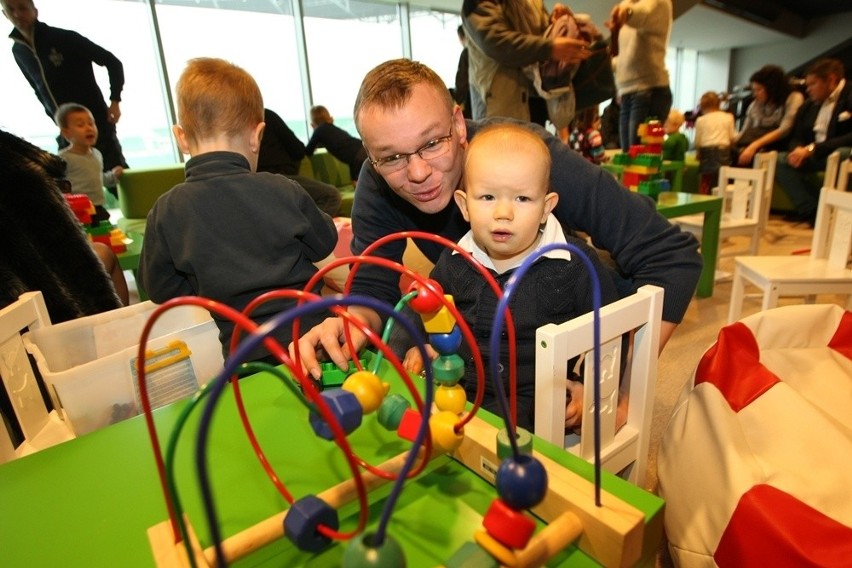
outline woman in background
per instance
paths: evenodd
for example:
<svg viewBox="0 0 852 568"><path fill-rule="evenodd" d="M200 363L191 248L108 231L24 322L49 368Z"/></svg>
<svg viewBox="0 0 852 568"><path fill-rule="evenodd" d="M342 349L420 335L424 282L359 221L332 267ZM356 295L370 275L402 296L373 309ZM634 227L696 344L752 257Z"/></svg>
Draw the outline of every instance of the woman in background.
<svg viewBox="0 0 852 568"><path fill-rule="evenodd" d="M736 163L740 166L750 166L757 151L775 149L778 143L787 137L792 127L796 113L804 101L804 96L792 87L782 68L776 65L766 65L754 73L750 78L754 100L747 109L744 123L738 135L735 148L737 153Z"/></svg>

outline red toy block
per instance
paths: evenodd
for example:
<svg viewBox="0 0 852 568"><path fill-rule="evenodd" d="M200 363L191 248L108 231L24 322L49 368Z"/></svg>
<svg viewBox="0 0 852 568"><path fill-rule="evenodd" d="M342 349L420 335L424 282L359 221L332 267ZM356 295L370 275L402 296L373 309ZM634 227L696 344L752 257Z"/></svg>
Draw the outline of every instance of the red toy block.
<svg viewBox="0 0 852 568"><path fill-rule="evenodd" d="M409 408L404 412L397 431L398 435L404 439L413 442L421 425L422 417L417 411Z"/></svg>
<svg viewBox="0 0 852 568"><path fill-rule="evenodd" d="M515 549L522 549L526 547L535 530L536 525L534 520L523 512L513 509L500 499L495 499L490 506L483 520L483 526L492 537L505 546Z"/></svg>

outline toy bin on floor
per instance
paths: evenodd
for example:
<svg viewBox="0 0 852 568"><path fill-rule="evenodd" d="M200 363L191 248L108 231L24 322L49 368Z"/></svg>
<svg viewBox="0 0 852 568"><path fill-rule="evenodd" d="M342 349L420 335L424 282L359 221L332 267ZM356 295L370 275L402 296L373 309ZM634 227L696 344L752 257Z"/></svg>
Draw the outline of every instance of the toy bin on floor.
<svg viewBox="0 0 852 568"><path fill-rule="evenodd" d="M157 306L149 301L135 305L34 330L24 335L24 345L34 358L56 408L78 436L141 413L136 368L139 340L144 326ZM157 320L151 332L146 349L146 383L152 407L158 407L188 396L219 373L223 366L223 358L216 325L206 310L196 306L182 306L165 311Z"/></svg>

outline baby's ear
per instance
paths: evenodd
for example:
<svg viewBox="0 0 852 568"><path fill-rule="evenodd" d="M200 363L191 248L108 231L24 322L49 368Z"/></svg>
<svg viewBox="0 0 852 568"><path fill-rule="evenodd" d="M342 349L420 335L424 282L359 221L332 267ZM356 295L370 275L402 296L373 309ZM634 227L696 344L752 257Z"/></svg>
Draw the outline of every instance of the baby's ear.
<svg viewBox="0 0 852 568"><path fill-rule="evenodd" d="M467 206L467 196L465 190L461 189L454 190L454 197L455 201L463 216L466 222L470 222Z"/></svg>
<svg viewBox="0 0 852 568"><path fill-rule="evenodd" d="M179 148L183 154L191 154L190 150L189 143L188 139L184 130L180 125L177 124L172 127L173 136L174 135L177 142Z"/></svg>

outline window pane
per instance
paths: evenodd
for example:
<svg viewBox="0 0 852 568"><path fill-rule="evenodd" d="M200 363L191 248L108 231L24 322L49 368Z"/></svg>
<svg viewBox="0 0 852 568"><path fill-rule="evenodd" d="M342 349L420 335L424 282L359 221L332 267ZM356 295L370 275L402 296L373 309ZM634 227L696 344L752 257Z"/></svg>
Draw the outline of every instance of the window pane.
<svg viewBox="0 0 852 568"><path fill-rule="evenodd" d="M461 22L460 15L431 11L427 8L411 8L410 22L413 59L422 62L434 70L444 81L449 88L455 84L455 76L462 47L458 38L457 29Z"/></svg>
<svg viewBox="0 0 852 568"><path fill-rule="evenodd" d="M194 1L178 0L161 0L156 6L172 92L188 60L197 57L219 57L240 66L252 75L261 89L265 106L277 112L298 136L305 138L306 129L295 35L294 21L287 2L276 3L255 1L222 3L221 9L212 2L200 6Z"/></svg>
<svg viewBox="0 0 852 568"><path fill-rule="evenodd" d="M402 57L401 28L395 5L353 1L345 3L306 4L304 22L313 100L315 104L325 106L336 120L334 124L358 136L352 118L355 99L362 80L368 71L383 61Z"/></svg>

